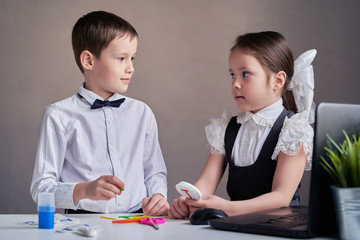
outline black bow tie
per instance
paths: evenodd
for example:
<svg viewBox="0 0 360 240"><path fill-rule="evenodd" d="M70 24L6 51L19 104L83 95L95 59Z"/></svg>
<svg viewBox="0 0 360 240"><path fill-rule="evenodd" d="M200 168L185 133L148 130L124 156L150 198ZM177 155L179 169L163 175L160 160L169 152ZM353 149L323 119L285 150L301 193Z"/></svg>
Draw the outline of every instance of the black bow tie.
<svg viewBox="0 0 360 240"><path fill-rule="evenodd" d="M107 100L103 101L99 99L96 99L92 106L91 105L91 109L95 109L104 107L105 106L115 107L118 108L125 100L125 98L121 98L123 99L113 100L115 101L109 101Z"/></svg>

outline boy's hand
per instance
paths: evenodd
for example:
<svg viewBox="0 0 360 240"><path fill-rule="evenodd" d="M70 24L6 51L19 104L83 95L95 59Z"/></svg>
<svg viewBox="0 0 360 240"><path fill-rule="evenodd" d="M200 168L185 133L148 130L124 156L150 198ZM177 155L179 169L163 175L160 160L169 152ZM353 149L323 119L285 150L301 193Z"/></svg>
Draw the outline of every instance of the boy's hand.
<svg viewBox="0 0 360 240"><path fill-rule="evenodd" d="M151 197L145 197L142 202L142 207L143 211L146 215L155 216L162 216L167 215L170 207L169 208L169 204L167 201L164 197L164 196L158 193L156 194L155 194Z"/></svg>
<svg viewBox="0 0 360 240"><path fill-rule="evenodd" d="M105 175L100 177L96 180L91 182L85 182L75 185L73 196L74 202L76 202L82 199L101 200L109 200L117 195L121 195L121 190L124 189L124 184L121 180L114 176L109 175Z"/></svg>
<svg viewBox="0 0 360 240"><path fill-rule="evenodd" d="M188 218L190 213L190 210L188 205L186 202L186 198L183 196L180 197L176 199L174 199L169 212L169 217L172 218Z"/></svg>

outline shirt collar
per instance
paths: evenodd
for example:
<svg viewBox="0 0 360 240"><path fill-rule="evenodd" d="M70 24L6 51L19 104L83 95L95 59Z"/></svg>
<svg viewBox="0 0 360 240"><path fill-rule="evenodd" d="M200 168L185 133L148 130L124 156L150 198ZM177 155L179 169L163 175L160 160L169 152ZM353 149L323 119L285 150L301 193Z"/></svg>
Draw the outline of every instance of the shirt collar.
<svg viewBox="0 0 360 240"><path fill-rule="evenodd" d="M84 98L91 106L95 101L96 99L103 100L105 100L104 99L95 93L91 91L84 88L84 84L82 84L79 88L78 92L81 97ZM112 101L117 100L125 97L117 93L115 93L107 100Z"/></svg>
<svg viewBox="0 0 360 240"><path fill-rule="evenodd" d="M283 105L283 101L281 97L278 101L271 105L261 110L254 114L255 113L247 112L242 112L238 114L237 119L237 123L243 124L244 123L251 119L253 119L255 123L259 125L264 126L272 127L274 123L283 110L284 109Z"/></svg>

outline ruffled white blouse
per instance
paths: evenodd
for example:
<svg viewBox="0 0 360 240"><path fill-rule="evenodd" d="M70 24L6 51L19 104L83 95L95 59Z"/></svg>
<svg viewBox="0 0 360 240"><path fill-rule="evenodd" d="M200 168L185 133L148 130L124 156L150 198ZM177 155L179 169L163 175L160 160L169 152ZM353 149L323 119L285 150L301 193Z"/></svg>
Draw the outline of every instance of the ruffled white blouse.
<svg viewBox="0 0 360 240"><path fill-rule="evenodd" d="M236 166L247 166L251 165L255 162L270 131L276 120L284 109L282 99L254 114L250 112L240 112L237 117L237 122L242 124L236 138L232 152L232 157ZM277 144L272 155L272 159L276 161L280 151L289 155L296 155L303 147L307 157L307 162L304 170L311 170L313 142L313 129L306 119L306 112L302 112L294 115L290 118L285 118L284 124L281 130ZM225 155L225 150L224 137L226 128L231 118L231 114L225 111L219 119L210 119L211 124L205 127L206 134L208 141L211 146L211 153Z"/></svg>

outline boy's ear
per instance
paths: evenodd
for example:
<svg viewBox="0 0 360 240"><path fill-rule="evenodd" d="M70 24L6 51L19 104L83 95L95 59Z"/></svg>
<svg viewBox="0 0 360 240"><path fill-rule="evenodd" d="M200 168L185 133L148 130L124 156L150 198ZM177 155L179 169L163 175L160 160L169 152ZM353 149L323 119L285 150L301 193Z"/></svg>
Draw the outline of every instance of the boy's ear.
<svg viewBox="0 0 360 240"><path fill-rule="evenodd" d="M274 89L281 89L285 84L287 75L286 74L284 71L279 71L279 72L275 74L273 82Z"/></svg>
<svg viewBox="0 0 360 240"><path fill-rule="evenodd" d="M80 61L82 66L84 70L91 70L93 68L94 60L94 56L90 51L86 50L84 50L80 55Z"/></svg>

